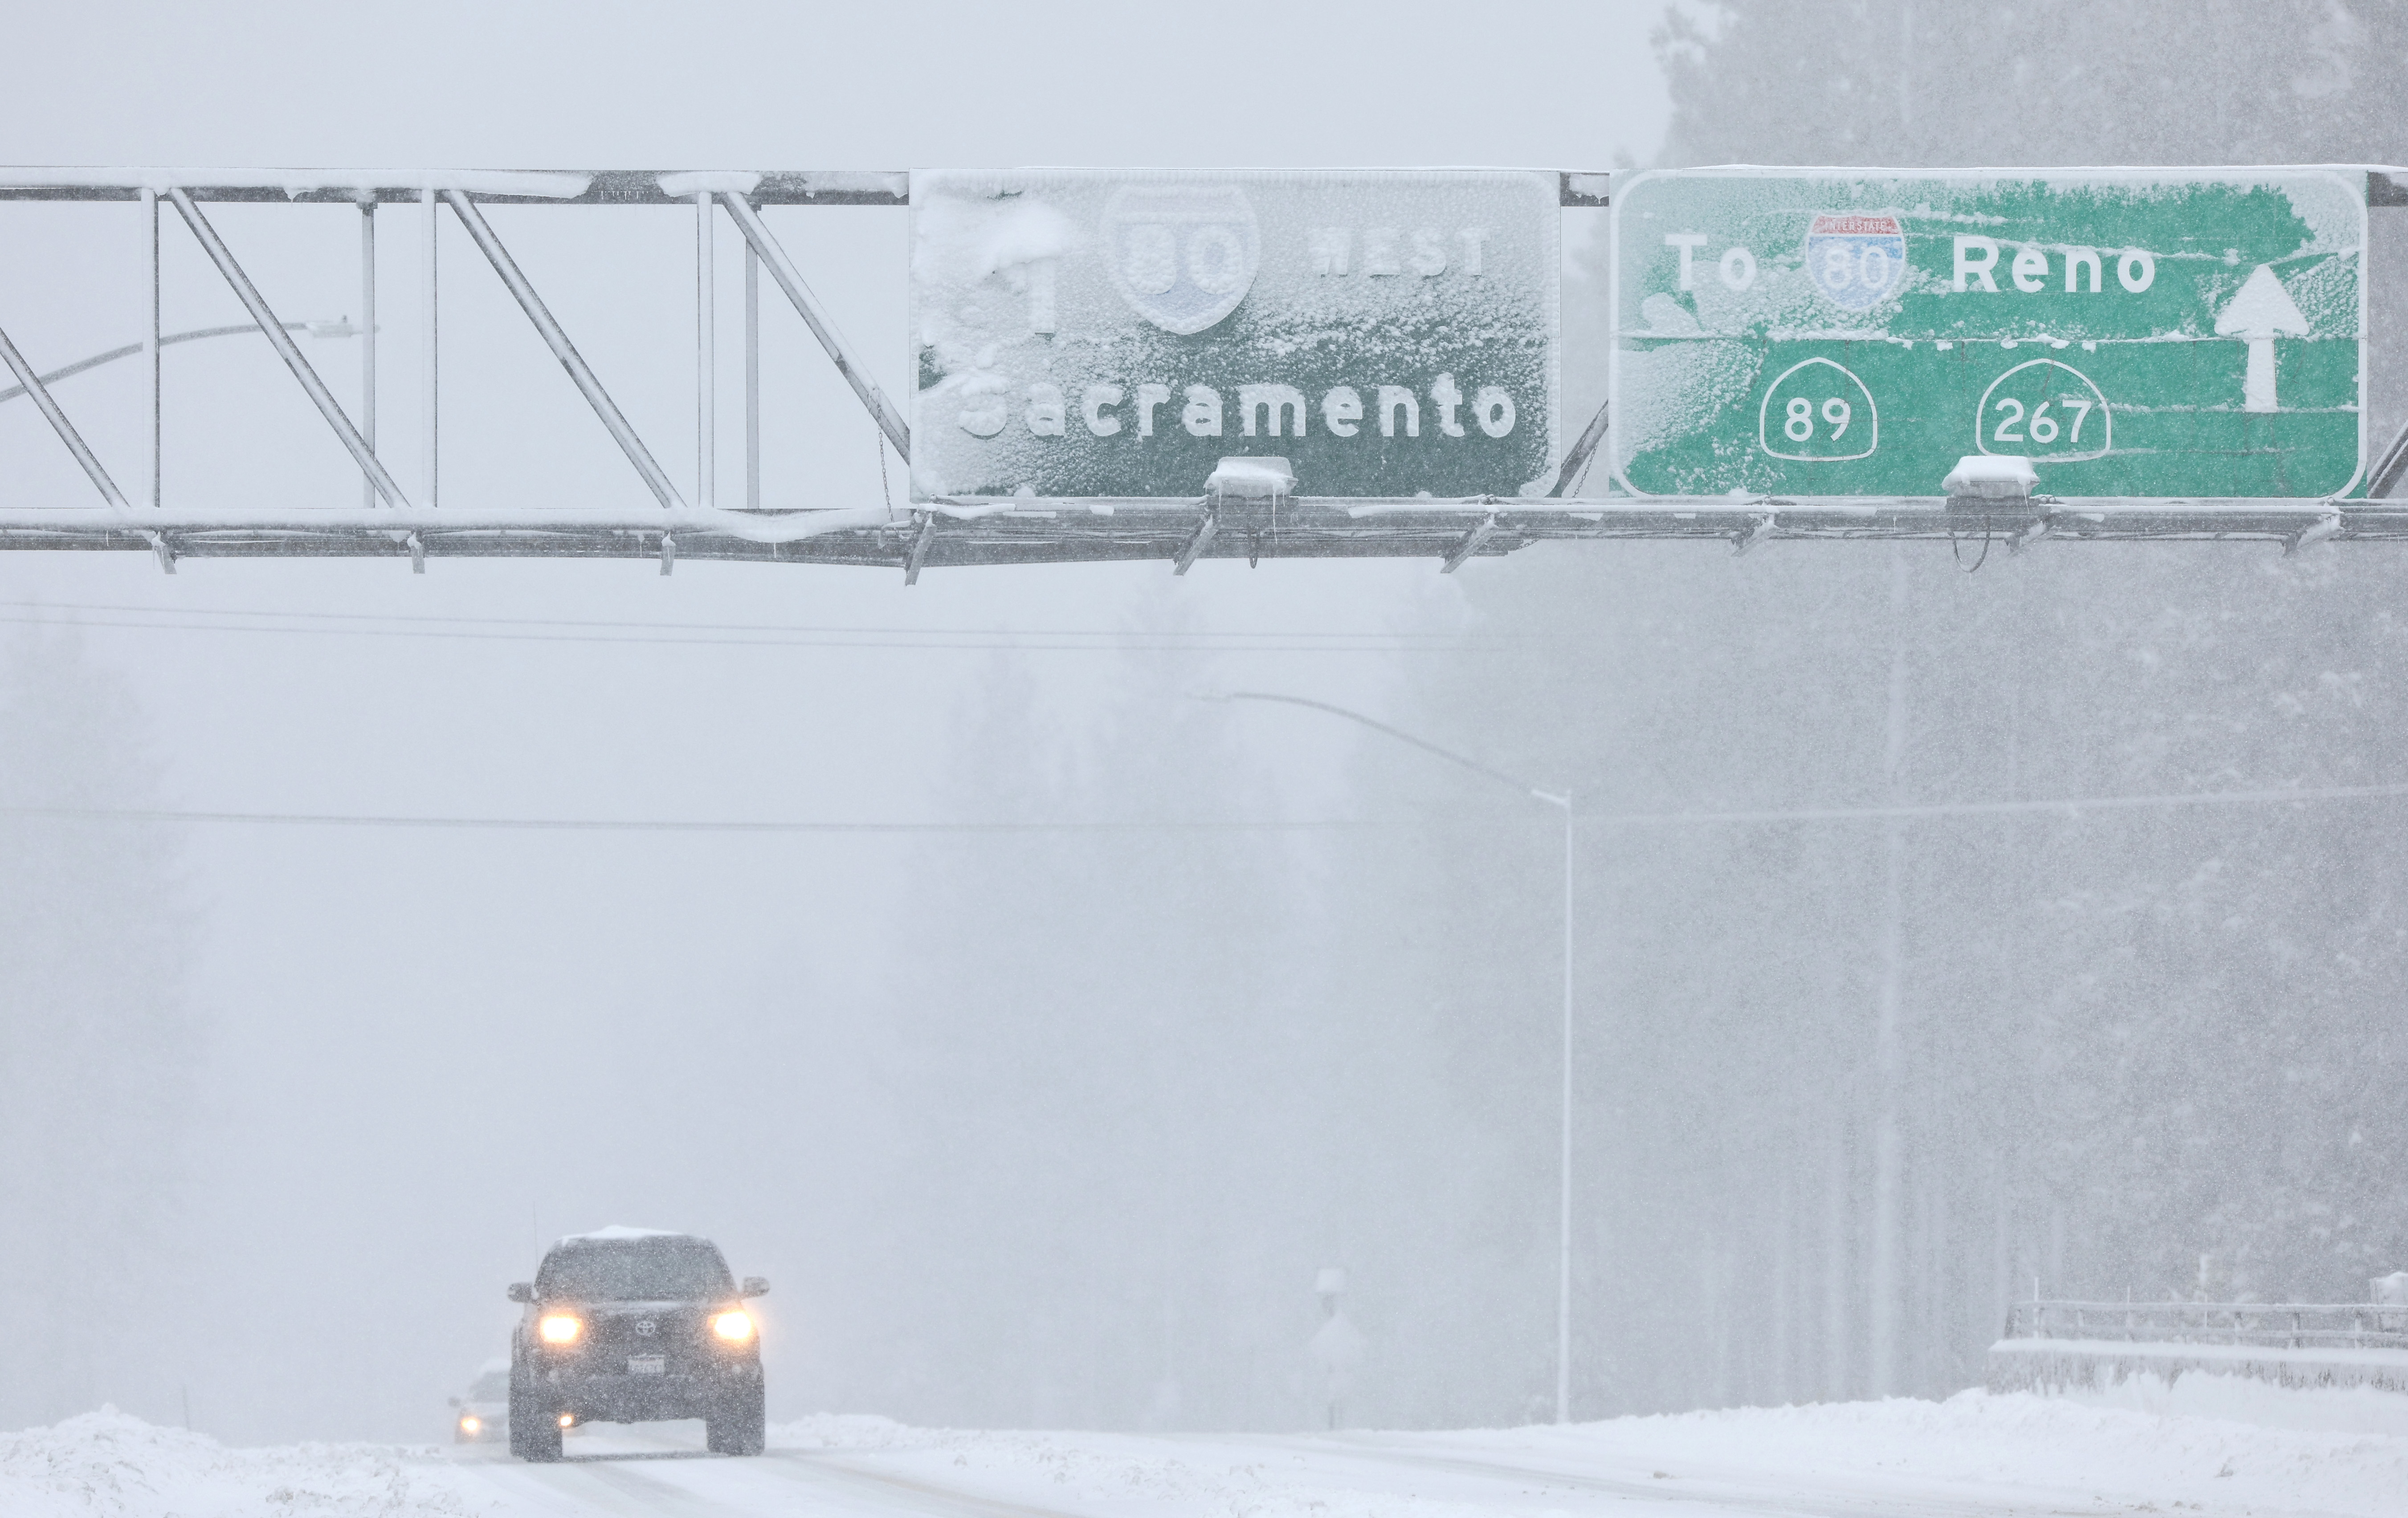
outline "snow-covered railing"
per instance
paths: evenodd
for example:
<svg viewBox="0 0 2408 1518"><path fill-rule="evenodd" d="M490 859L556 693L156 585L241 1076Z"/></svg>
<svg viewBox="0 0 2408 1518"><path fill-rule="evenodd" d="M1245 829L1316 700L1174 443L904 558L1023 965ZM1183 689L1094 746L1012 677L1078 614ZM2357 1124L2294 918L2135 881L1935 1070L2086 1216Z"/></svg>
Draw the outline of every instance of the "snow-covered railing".
<svg viewBox="0 0 2408 1518"><path fill-rule="evenodd" d="M2209 1344L2297 1349L2317 1347L2408 1349L2408 1304L2269 1304L2248 1303L2030 1301L2012 1306L2006 1325L2005 1339L2051 1339Z"/></svg>
<svg viewBox="0 0 2408 1518"><path fill-rule="evenodd" d="M2185 1374L2237 1376L2293 1387L2366 1386L2408 1394L2408 1303L2341 1304L2030 1301L2011 1308L2003 1337L1988 1353L1987 1383L1993 1391L2047 1391L2113 1385L2140 1376L2171 1382Z"/></svg>

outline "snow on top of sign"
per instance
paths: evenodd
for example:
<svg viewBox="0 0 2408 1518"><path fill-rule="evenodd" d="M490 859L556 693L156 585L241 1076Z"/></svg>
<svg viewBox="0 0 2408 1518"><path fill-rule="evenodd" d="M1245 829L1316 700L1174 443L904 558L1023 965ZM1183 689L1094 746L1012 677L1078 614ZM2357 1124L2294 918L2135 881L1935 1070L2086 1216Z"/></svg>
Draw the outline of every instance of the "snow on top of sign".
<svg viewBox="0 0 2408 1518"><path fill-rule="evenodd" d="M996 202L980 202L947 196L916 207L912 271L915 278L946 288L972 287L998 271L1070 252L1083 241L1077 224L1053 205L1040 199L1020 197Z"/></svg>

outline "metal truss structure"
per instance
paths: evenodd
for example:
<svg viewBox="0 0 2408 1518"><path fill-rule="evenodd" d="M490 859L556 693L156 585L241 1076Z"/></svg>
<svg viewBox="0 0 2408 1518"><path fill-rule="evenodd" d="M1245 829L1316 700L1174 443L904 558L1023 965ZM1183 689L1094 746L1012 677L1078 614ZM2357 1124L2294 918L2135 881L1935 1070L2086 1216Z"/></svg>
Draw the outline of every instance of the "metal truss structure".
<svg viewBox="0 0 2408 1518"><path fill-rule="evenodd" d="M0 170L0 201L140 202L147 238L150 325L140 345L39 374L0 330L0 358L89 478L98 500L71 504L0 500L0 549L148 551L171 573L179 557L557 557L656 558L666 574L679 557L888 566L912 580L927 566L1156 559L1183 574L1197 559L1425 556L1447 570L1544 539L1715 538L1742 551L1775 539L1948 538L2026 549L2044 539L2273 540L2291 550L2328 540L2408 538L2408 502L2384 500L2408 472L2408 434L2369 471L2369 499L2228 499L1673 498L1574 494L1607 429L1600 410L1566 457L1547 497L1225 499L1207 494L1113 499L956 498L906 505L772 511L759 506L758 278L765 269L843 376L883 437L908 463L911 440L904 416L867 372L758 213L763 207L908 207L908 174L853 172ZM645 509L557 507L462 509L407 494L380 449L376 423L376 231L381 208L410 218L430 250L446 217L465 230L654 498ZM683 207L696 219L698 462L691 497L662 467L481 212L484 205ZM199 510L163 501L159 488L162 350L179 340L255 330L265 338L362 472L361 506L268 505ZM361 215L364 365L360 416L347 414L278 316L208 218L209 205L246 202L355 207ZM49 385L93 363L138 353L149 368L150 454L131 495L90 447ZM714 475L718 419L714 238L724 222L746 251L744 428L749 469L743 506L722 505ZM251 325L169 335L160 332L159 235L165 212L180 220L251 318ZM417 292L425 417L434 418L441 370L435 280ZM1605 176L1564 174L1564 206L1606 205ZM438 480L433 425L413 441L423 481Z"/></svg>

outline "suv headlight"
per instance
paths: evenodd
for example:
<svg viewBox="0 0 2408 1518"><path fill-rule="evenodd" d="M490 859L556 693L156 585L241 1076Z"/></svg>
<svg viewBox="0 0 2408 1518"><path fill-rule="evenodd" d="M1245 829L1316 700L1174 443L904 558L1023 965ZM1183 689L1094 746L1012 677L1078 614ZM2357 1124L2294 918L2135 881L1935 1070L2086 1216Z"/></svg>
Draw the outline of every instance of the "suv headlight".
<svg viewBox="0 0 2408 1518"><path fill-rule="evenodd" d="M538 1335L545 1343L557 1347L563 1347L575 1343L581 1335L583 1325L580 1319L571 1314L557 1313L546 1315L539 1319L538 1326Z"/></svg>
<svg viewBox="0 0 2408 1518"><path fill-rule="evenodd" d="M721 1340L731 1343L741 1343L751 1340L754 1332L754 1325L748 1313L741 1310L730 1310L714 1315L710 1322L713 1334Z"/></svg>

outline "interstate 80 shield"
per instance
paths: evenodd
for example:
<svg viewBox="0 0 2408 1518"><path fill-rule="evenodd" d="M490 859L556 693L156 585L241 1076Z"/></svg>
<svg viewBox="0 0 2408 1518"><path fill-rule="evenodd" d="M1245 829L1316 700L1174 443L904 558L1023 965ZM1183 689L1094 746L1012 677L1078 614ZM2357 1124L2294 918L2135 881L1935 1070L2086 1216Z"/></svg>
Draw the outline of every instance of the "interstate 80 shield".
<svg viewBox="0 0 2408 1518"><path fill-rule="evenodd" d="M1887 215L1826 214L1813 217L1804 244L1807 271L1821 293L1842 310L1861 311L1877 305L1897 287L1906 268L1906 244L1898 217Z"/></svg>
<svg viewBox="0 0 2408 1518"><path fill-rule="evenodd" d="M1324 496L1513 495L1551 485L1557 453L1559 189L1553 174L1515 171L914 171L912 191L913 499L1038 495L1196 498L1221 457L1256 454L1288 459L1300 494Z"/></svg>

